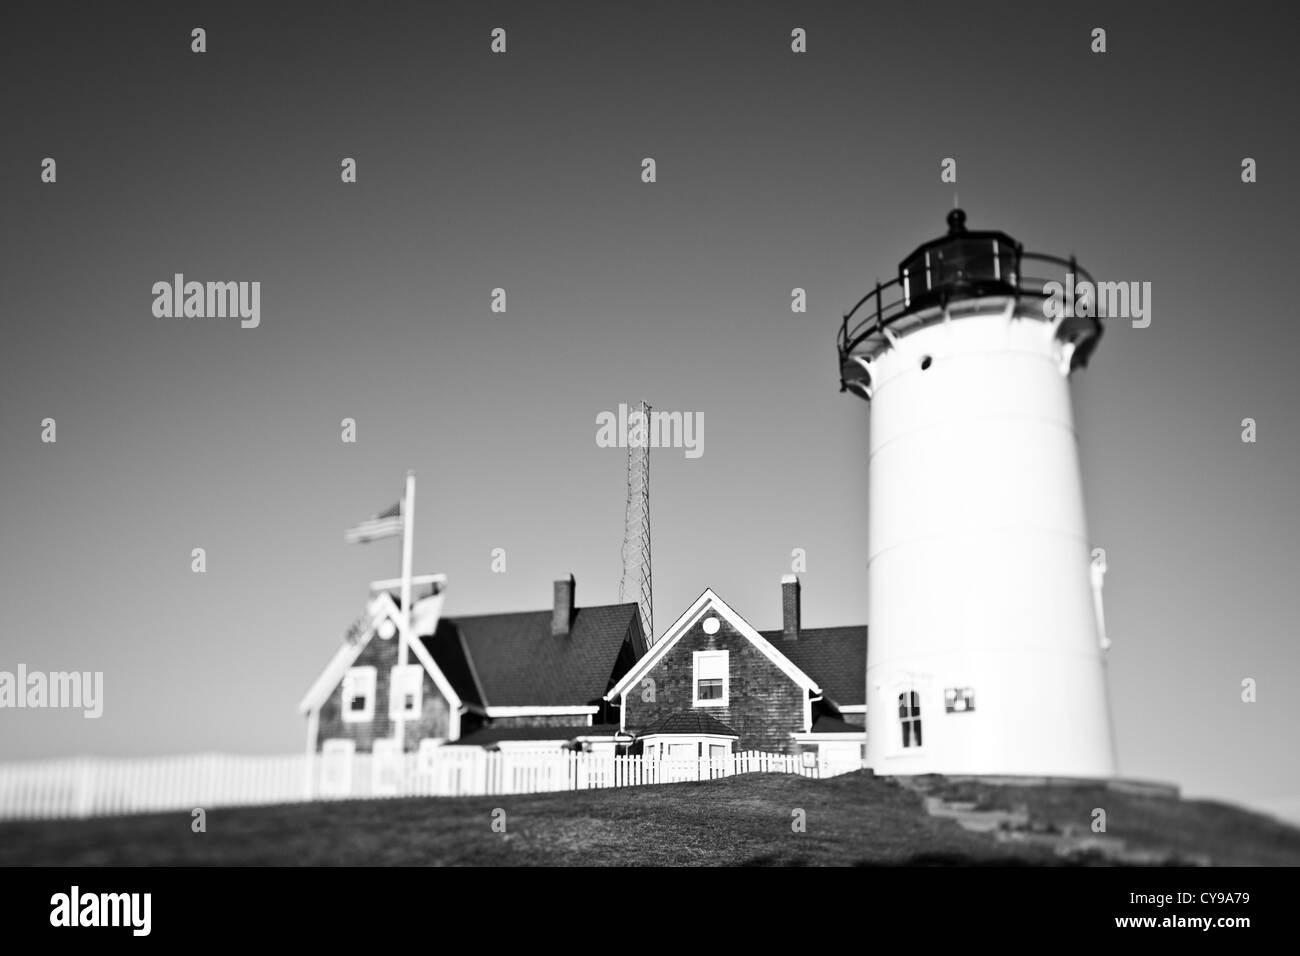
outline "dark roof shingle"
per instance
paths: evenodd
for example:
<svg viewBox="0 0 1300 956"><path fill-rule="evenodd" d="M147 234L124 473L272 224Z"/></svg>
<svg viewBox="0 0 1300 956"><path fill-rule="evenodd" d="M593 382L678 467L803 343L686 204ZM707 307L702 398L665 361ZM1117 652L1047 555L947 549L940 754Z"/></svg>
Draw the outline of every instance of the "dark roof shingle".
<svg viewBox="0 0 1300 956"><path fill-rule="evenodd" d="M740 736L735 730L710 715L699 712L676 712L642 730L637 736L642 737L653 734L708 734L732 736Z"/></svg>
<svg viewBox="0 0 1300 956"><path fill-rule="evenodd" d="M822 714L815 719L812 728L812 733L846 733L861 734L865 732L864 726L857 724L852 724L828 714Z"/></svg>
<svg viewBox="0 0 1300 956"><path fill-rule="evenodd" d="M575 608L569 636L551 635L552 610L448 618L439 623L439 635L444 623L457 634L468 657L465 669L477 679L479 703L486 707L517 706L575 706L597 704L609 688L621 646L639 619L637 603ZM455 668L455 649L444 647L435 634L434 648L442 648ZM435 658L442 667L442 659L435 650ZM447 678L461 690L450 673Z"/></svg>
<svg viewBox="0 0 1300 956"><path fill-rule="evenodd" d="M760 632L762 636L821 687L826 697L842 706L865 705L867 626L845 626L802 630L797 640L784 640L781 630Z"/></svg>
<svg viewBox="0 0 1300 956"><path fill-rule="evenodd" d="M483 694L476 680L460 634L449 622L444 619L439 621L434 634L421 637L421 642L429 651L435 662L464 702L484 706Z"/></svg>

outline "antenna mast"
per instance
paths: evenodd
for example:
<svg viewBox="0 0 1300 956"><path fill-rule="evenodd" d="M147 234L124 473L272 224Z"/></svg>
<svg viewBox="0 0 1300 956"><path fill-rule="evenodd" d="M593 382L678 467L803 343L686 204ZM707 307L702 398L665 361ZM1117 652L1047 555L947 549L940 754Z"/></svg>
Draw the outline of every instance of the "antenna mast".
<svg viewBox="0 0 1300 956"><path fill-rule="evenodd" d="M650 405L642 401L630 407L628 418L628 458L625 533L622 549L622 576L620 584L620 602L638 602L642 628L648 646L654 643L652 603L651 549L649 502L649 439ZM634 416L640 415L639 428L634 422Z"/></svg>

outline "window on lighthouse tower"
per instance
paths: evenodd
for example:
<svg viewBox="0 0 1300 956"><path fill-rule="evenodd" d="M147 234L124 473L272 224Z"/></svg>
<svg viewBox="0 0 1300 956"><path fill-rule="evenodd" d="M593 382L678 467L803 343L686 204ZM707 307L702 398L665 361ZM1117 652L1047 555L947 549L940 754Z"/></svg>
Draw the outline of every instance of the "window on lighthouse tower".
<svg viewBox="0 0 1300 956"><path fill-rule="evenodd" d="M914 691L907 691L899 695L899 717L902 730L902 747L907 748L920 747L922 743L922 732L920 703L918 693Z"/></svg>

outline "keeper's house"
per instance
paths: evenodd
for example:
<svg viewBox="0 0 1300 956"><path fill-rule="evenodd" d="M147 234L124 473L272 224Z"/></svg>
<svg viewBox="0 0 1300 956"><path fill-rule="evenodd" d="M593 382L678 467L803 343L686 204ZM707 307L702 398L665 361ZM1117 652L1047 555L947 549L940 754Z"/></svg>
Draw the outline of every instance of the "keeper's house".
<svg viewBox="0 0 1300 956"><path fill-rule="evenodd" d="M308 749L346 777L353 754L388 756L446 746L557 752L568 749L613 753L644 753L667 758L718 756L746 750L786 753L813 752L826 762L859 766L864 743L866 627L802 629L800 619L800 585L792 575L782 581L784 617L782 630L759 633L709 589L648 649L635 603L576 608L573 577L555 582L553 607L541 611L444 618L446 576L418 577L407 665L400 664L399 604L390 582L379 582L366 610L299 706L308 719Z"/></svg>
<svg viewBox="0 0 1300 956"><path fill-rule="evenodd" d="M571 576L555 583L553 608L541 611L444 618L445 575L416 578L421 594L412 604L412 634L407 665L399 664L399 598L384 587L376 587L367 609L298 707L308 719L308 749L337 760L353 753L393 754L449 744L557 749L581 739L613 747L617 728L603 694L647 651L636 603L575 608L575 581Z"/></svg>
<svg viewBox="0 0 1300 956"><path fill-rule="evenodd" d="M783 753L814 753L824 765L860 766L865 742L865 671L867 627L802 628L799 581L791 574L782 580L783 628L760 633L711 590L706 590L604 697L618 709L620 731L633 742L630 750L667 758L715 757L748 750Z"/></svg>

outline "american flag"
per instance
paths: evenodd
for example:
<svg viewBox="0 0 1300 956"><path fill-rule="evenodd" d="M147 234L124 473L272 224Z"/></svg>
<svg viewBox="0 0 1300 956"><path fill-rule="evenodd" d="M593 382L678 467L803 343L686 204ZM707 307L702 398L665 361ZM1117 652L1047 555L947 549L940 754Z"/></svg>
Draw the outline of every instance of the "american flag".
<svg viewBox="0 0 1300 956"><path fill-rule="evenodd" d="M387 509L361 522L345 532L345 538L348 543L362 543L389 537L398 536L403 533L404 526L400 501Z"/></svg>

